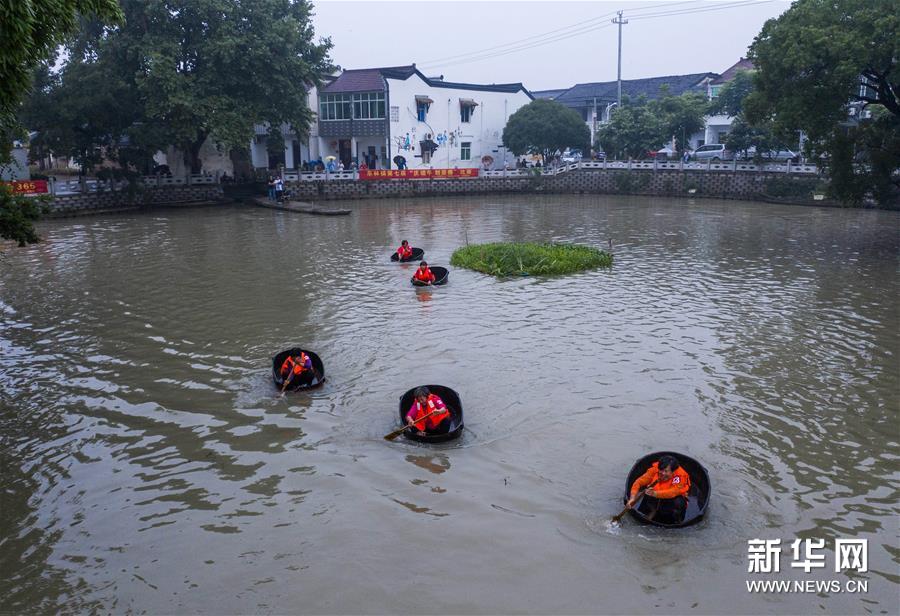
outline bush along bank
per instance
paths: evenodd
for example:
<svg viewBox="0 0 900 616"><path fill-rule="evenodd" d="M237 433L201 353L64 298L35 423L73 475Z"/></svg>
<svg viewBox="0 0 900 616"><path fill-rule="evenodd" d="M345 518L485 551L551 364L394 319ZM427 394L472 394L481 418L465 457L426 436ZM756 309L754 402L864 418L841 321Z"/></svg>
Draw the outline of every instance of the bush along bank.
<svg viewBox="0 0 900 616"><path fill-rule="evenodd" d="M609 267L612 263L612 254L587 246L553 243L490 243L473 245L457 249L451 256L450 264L499 277L526 276L552 276L569 274L601 267Z"/></svg>

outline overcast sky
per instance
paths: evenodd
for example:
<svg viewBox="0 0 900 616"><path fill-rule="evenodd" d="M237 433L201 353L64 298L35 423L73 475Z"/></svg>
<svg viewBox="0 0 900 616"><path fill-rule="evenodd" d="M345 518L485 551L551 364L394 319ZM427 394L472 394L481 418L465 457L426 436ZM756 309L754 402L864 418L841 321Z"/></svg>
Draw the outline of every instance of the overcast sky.
<svg viewBox="0 0 900 616"><path fill-rule="evenodd" d="M332 59L344 69L416 64L428 77L443 74L446 80L479 83L522 82L530 90L566 88L576 83L616 80L617 28L610 21L620 9L629 23L623 26L622 79L705 72L722 72L741 57L766 20L777 16L789 8L790 0L655 0L640 0L552 2L517 0L487 2L460 0L450 2L314 0L316 35L332 37ZM677 11L682 14L650 16Z"/></svg>

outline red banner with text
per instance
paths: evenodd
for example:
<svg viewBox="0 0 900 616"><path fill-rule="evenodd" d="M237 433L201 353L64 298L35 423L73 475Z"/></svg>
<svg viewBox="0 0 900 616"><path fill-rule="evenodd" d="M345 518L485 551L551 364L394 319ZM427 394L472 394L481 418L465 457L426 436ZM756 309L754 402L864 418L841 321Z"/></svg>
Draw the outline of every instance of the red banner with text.
<svg viewBox="0 0 900 616"><path fill-rule="evenodd" d="M478 177L478 169L474 168L464 168L460 169L416 169L394 170L359 170L359 179L366 180L407 179L430 179L461 178Z"/></svg>
<svg viewBox="0 0 900 616"><path fill-rule="evenodd" d="M48 193L48 185L47 180L22 180L20 181L3 182L5 185L10 186L14 194L44 194Z"/></svg>

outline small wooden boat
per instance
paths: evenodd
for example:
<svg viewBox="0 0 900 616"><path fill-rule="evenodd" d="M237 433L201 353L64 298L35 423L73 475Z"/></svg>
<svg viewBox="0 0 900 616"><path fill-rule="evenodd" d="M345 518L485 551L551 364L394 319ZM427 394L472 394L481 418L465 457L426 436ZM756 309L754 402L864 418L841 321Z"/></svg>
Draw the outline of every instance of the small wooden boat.
<svg viewBox="0 0 900 616"><path fill-rule="evenodd" d="M409 258L400 259L398 253L394 252L391 256L391 261L407 262L416 261L421 261L424 256L424 249L412 247L412 254Z"/></svg>
<svg viewBox="0 0 900 616"><path fill-rule="evenodd" d="M308 350L297 347L280 352L273 359L272 374L273 382L280 391L284 385L284 380L280 373L280 368L289 355L298 356L301 352L305 353L310 357L313 368L313 370L293 379L287 386L287 390L294 391L304 390L317 388L323 384L325 380L325 372L323 362L317 354Z"/></svg>
<svg viewBox="0 0 900 616"><path fill-rule="evenodd" d="M448 432L440 434L433 434L419 435L415 429L411 429L404 432L404 437L421 442L441 442L451 440L459 437L464 427L463 418L463 409L461 401L457 393L451 388L439 385L425 385L432 393L440 397L451 412L450 426ZM406 415L409 411L414 401L414 392L419 387L408 390L400 399L399 406L399 413L401 422L406 424Z"/></svg>
<svg viewBox="0 0 900 616"><path fill-rule="evenodd" d="M678 453L666 451L650 453L639 459L634 465L628 475L626 482L624 502L628 501L632 483L664 455L669 455L674 457L691 478L691 488L688 495L688 503L682 520L650 519L647 512L642 510L641 501L628 512L638 521L663 527L674 528L687 526L698 522L704 517L709 503L711 492L711 483L707 470L699 462L688 456Z"/></svg>
<svg viewBox="0 0 900 616"><path fill-rule="evenodd" d="M438 286L446 284L448 280L449 272L447 268L436 266L429 266L429 268L435 276L435 280L431 286ZM430 286L425 283L417 280L415 278L411 278L412 285L421 287Z"/></svg>

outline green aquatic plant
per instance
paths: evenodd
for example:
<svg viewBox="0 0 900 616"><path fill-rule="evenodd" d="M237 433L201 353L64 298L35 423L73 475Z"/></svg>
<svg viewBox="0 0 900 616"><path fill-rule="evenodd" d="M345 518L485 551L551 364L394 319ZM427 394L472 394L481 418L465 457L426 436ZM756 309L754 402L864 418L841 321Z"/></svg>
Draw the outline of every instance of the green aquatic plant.
<svg viewBox="0 0 900 616"><path fill-rule="evenodd" d="M452 254L450 263L455 266L470 269L498 277L527 276L551 276L568 274L612 265L612 257L610 253L587 246L552 243L491 243L466 246L458 249Z"/></svg>

